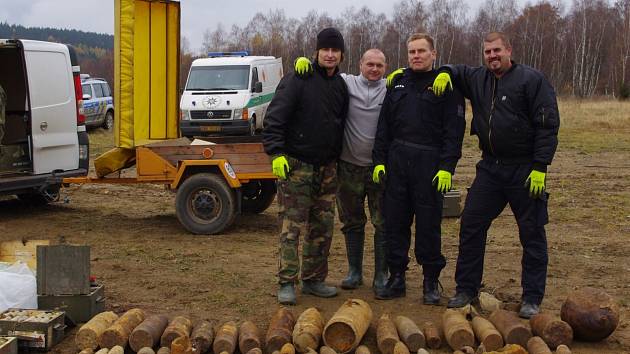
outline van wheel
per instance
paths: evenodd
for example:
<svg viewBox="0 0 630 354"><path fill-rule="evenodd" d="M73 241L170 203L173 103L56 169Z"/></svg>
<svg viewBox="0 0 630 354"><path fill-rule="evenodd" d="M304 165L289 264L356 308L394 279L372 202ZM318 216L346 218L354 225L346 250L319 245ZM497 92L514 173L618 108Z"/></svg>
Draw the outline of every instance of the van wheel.
<svg viewBox="0 0 630 354"><path fill-rule="evenodd" d="M210 173L203 173L201 174L196 174L186 179L178 189L175 202L176 206L176 214L181 224L189 231L195 234L214 234L219 233L232 224L236 214L236 199L234 191L228 186L223 177Z"/></svg>
<svg viewBox="0 0 630 354"><path fill-rule="evenodd" d="M250 118L249 129L249 135L252 136L256 135L256 118L254 117L253 116L251 120Z"/></svg>
<svg viewBox="0 0 630 354"><path fill-rule="evenodd" d="M31 192L18 194L17 196L19 200L27 204L34 206L38 206L45 205L52 202L58 201L60 196L60 185L50 185L45 189L41 191L35 189Z"/></svg>
<svg viewBox="0 0 630 354"><path fill-rule="evenodd" d="M243 185L242 190L242 211L245 213L249 213L258 214L264 212L272 203L276 194L276 183L272 180L255 180Z"/></svg>
<svg viewBox="0 0 630 354"><path fill-rule="evenodd" d="M111 130L113 128L114 124L114 115L112 111L107 111L105 119L103 123L103 128L107 130Z"/></svg>

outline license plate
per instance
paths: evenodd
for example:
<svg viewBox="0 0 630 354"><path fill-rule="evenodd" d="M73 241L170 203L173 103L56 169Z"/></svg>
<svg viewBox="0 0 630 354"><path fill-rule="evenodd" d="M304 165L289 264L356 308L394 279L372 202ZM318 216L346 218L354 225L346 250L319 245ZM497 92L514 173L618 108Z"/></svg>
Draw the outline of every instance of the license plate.
<svg viewBox="0 0 630 354"><path fill-rule="evenodd" d="M221 126L201 126L200 129L201 131L206 132L220 132L221 130Z"/></svg>

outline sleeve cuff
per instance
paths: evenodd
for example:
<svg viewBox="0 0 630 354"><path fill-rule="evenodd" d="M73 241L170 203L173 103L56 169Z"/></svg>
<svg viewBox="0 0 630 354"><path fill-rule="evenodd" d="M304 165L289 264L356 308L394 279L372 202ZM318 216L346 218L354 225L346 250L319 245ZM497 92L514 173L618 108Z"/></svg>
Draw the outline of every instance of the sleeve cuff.
<svg viewBox="0 0 630 354"><path fill-rule="evenodd" d="M547 171L547 165L542 163L536 162L534 162L533 165L532 169L541 172L546 173Z"/></svg>

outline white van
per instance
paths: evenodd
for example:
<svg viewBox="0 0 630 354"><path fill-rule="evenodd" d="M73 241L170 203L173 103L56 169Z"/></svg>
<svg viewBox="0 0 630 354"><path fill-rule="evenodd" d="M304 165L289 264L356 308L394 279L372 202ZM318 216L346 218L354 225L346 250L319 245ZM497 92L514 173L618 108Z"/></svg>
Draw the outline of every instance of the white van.
<svg viewBox="0 0 630 354"><path fill-rule="evenodd" d="M271 56L235 56L230 53L218 53L212 57L194 60L191 67L185 88L180 101L180 130L183 136L189 137L207 135L254 135L261 130L264 117L269 103L273 97L277 86L283 74L281 58L275 58Z"/></svg>
<svg viewBox="0 0 630 354"><path fill-rule="evenodd" d="M89 161L89 142L85 127L85 118L82 113L82 93L79 67L75 51L71 46L55 43L27 40L0 39L0 84L6 94L5 113L0 122L0 195L13 194L24 200L33 201L51 201L57 197L62 178L87 174Z"/></svg>

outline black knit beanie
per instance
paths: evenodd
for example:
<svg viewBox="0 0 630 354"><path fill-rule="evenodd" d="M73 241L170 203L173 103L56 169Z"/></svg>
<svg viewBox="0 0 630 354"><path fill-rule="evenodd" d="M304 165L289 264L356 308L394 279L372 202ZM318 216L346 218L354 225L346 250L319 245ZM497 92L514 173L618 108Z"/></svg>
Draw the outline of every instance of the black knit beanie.
<svg viewBox="0 0 630 354"><path fill-rule="evenodd" d="M342 34L335 28L330 27L324 29L318 33L317 38L317 45L316 50L324 48L332 48L339 49L343 52L345 51L344 40Z"/></svg>

